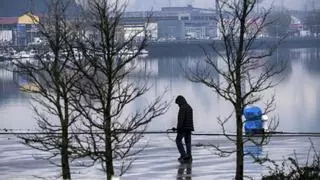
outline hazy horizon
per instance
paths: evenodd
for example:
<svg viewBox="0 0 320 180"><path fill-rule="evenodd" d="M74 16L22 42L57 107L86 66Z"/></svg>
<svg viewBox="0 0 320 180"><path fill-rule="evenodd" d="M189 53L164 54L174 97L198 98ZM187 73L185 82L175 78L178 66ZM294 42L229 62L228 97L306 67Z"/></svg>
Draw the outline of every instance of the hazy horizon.
<svg viewBox="0 0 320 180"><path fill-rule="evenodd" d="M191 4L195 7L204 8L214 8L215 0L128 0L129 3L128 10L151 10L149 9L158 10L162 8L160 7L178 6L186 6L187 4ZM314 8L319 8L320 6L320 1L318 0L304 0L306 1L298 0L262 0L262 6L266 7L270 7L272 5L280 7L284 7L288 9L295 10L310 10Z"/></svg>

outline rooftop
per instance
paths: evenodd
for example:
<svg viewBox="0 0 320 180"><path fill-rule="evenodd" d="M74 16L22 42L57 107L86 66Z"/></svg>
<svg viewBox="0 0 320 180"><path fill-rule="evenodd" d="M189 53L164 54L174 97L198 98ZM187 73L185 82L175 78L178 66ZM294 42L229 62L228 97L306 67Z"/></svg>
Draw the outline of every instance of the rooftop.
<svg viewBox="0 0 320 180"><path fill-rule="evenodd" d="M17 24L18 20L18 17L0 17L0 24L4 25L7 24Z"/></svg>

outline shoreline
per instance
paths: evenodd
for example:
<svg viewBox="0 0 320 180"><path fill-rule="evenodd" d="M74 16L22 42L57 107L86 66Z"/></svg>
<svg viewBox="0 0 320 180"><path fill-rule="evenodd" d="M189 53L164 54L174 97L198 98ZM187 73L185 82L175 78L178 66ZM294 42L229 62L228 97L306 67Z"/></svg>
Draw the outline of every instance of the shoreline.
<svg viewBox="0 0 320 180"><path fill-rule="evenodd" d="M203 54L206 52L210 53L214 53L214 47L218 50L223 50L223 40L176 40L174 41L154 41L149 44L146 49L149 51L149 56L155 57L160 56L177 56L196 55ZM279 44L278 48L315 48L320 47L320 38L289 38L284 40ZM275 45L279 42L279 39L270 39L264 38L266 39L257 39L255 43L253 44L252 49L260 49L273 47Z"/></svg>

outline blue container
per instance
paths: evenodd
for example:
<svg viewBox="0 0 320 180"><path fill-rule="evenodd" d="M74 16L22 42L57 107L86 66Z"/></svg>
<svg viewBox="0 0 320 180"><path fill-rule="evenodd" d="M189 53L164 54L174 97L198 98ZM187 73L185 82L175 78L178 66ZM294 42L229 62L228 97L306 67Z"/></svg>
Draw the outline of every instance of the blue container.
<svg viewBox="0 0 320 180"><path fill-rule="evenodd" d="M245 118L244 126L246 135L247 134L252 133L262 133L264 132L263 125L264 127L264 122L262 119L262 112L260 108L256 106L251 106L246 108L245 108L243 113Z"/></svg>

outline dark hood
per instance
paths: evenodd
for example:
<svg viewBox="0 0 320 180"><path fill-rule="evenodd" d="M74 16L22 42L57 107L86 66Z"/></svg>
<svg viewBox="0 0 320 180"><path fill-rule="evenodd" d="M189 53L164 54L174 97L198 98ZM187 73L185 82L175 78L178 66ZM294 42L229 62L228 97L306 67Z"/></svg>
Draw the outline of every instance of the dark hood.
<svg viewBox="0 0 320 180"><path fill-rule="evenodd" d="M178 104L180 106L187 103L186 99L182 96L180 95L176 98L175 103Z"/></svg>

